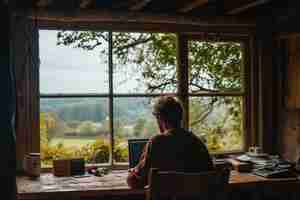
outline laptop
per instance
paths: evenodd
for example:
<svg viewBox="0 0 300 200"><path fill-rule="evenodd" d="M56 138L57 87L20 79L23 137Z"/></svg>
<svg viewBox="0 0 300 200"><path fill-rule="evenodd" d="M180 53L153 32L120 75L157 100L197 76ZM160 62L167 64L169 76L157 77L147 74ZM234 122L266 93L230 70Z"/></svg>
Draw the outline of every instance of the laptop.
<svg viewBox="0 0 300 200"><path fill-rule="evenodd" d="M131 168L135 167L138 163L140 159L140 157L143 151L145 146L147 143L149 139L128 139L128 143L129 161L129 167Z"/></svg>

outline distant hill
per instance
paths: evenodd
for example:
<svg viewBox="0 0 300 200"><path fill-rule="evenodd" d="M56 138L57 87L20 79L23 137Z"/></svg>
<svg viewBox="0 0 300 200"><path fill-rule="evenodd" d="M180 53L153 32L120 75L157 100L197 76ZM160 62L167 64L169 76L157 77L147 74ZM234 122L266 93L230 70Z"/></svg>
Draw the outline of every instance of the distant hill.
<svg viewBox="0 0 300 200"><path fill-rule="evenodd" d="M57 113L58 117L62 120L67 121L76 121L74 120L83 121L91 121L98 122L104 120L108 115L108 99L104 98L74 98L46 99L42 98L40 101L40 112L52 112ZM148 117L152 114L149 109L150 107L148 99L142 98L114 98L114 115L117 119L121 120L125 120L129 122L138 118L144 117Z"/></svg>

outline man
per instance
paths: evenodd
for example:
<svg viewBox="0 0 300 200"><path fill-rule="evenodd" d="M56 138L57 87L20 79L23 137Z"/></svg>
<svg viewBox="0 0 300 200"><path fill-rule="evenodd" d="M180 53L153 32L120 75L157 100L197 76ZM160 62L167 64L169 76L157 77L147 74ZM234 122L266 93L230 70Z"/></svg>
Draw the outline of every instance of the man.
<svg viewBox="0 0 300 200"><path fill-rule="evenodd" d="M129 170L129 174L127 180L128 185L133 188L143 187L147 184L148 174L151 168L157 168L161 170L171 171L194 172L208 171L213 169L213 164L207 149L206 147L197 136L181 127L183 111L181 104L174 98L169 96L163 96L158 99L153 108L153 114L156 118L159 128L159 134L151 138L147 144L141 157L138 165L132 169Z"/></svg>

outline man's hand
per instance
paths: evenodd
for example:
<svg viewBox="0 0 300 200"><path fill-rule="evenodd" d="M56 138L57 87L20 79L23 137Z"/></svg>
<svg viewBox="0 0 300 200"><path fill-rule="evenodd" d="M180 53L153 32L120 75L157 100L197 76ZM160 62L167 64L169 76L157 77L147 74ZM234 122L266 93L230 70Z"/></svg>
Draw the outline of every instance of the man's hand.
<svg viewBox="0 0 300 200"><path fill-rule="evenodd" d="M130 173L134 171L136 171L136 169L134 168L129 168L128 171Z"/></svg>
<svg viewBox="0 0 300 200"><path fill-rule="evenodd" d="M141 187L141 178L138 174L138 172L136 168L132 168L128 169L128 171L127 184L132 188L137 188Z"/></svg>

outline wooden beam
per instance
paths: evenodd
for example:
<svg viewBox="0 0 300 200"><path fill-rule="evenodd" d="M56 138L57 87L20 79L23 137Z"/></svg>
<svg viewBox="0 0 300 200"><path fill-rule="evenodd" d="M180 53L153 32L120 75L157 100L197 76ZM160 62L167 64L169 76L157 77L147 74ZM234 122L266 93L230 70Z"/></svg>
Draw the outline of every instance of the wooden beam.
<svg viewBox="0 0 300 200"><path fill-rule="evenodd" d="M288 33L280 33L275 36L275 38L279 39L283 39L296 38L300 37L300 33L298 32L292 32Z"/></svg>
<svg viewBox="0 0 300 200"><path fill-rule="evenodd" d="M140 0L138 1L128 9L132 11L137 11L141 10L148 4L153 0Z"/></svg>
<svg viewBox="0 0 300 200"><path fill-rule="evenodd" d="M224 27L214 26L203 26L184 24L174 24L148 23L123 22L101 22L97 23L77 22L64 22L40 20L38 22L38 26L40 29L55 30L61 29L68 30L89 30L100 31L98 30L108 31L110 30L116 32L133 32L162 33L177 33L194 34L198 34L202 32L209 33L222 33L222 36L225 36L231 39L232 38L236 39L236 37L246 38L250 35L255 35L255 27L246 27L248 26L240 27L234 27L228 26Z"/></svg>
<svg viewBox="0 0 300 200"><path fill-rule="evenodd" d="M227 11L226 10L226 14L233 15L241 13L251 8L261 5L265 4L271 1L272 0L254 0L256 1L246 3L246 4L241 5L237 7L231 9Z"/></svg>
<svg viewBox="0 0 300 200"><path fill-rule="evenodd" d="M35 4L39 7L45 7L49 6L52 2L54 0L41 0L37 1L37 4Z"/></svg>
<svg viewBox="0 0 300 200"><path fill-rule="evenodd" d="M186 13L194 9L194 8L202 6L208 3L210 1L208 0L193 0L193 1L188 3L182 8L178 10L178 12L185 13Z"/></svg>
<svg viewBox="0 0 300 200"><path fill-rule="evenodd" d="M90 4L91 6L91 3L94 1L92 0L81 0L80 4L80 8L83 9L87 8Z"/></svg>
<svg viewBox="0 0 300 200"><path fill-rule="evenodd" d="M184 110L183 115L182 126L185 128L189 128L189 123L188 125L189 119L189 104L188 95L189 91L188 86L189 80L188 53L189 49L188 48L188 37L182 34L177 34L177 81L178 79L177 85L177 89L178 97L183 106Z"/></svg>
<svg viewBox="0 0 300 200"><path fill-rule="evenodd" d="M61 11L57 11L37 10L39 11L32 10L30 14L27 14L28 17L33 19L37 18L39 20L62 22L83 23L94 23L101 22L99 23L107 22L111 23L115 22L122 23L148 23L155 24L160 23L160 24L191 25L207 27L243 27L252 28L256 26L255 20L251 20L240 18L234 16L206 17L201 17L201 18L189 16L181 15L155 14L136 12L114 12L107 10L100 10L87 10L74 13L75 12ZM18 10L16 15L24 16L24 11Z"/></svg>

